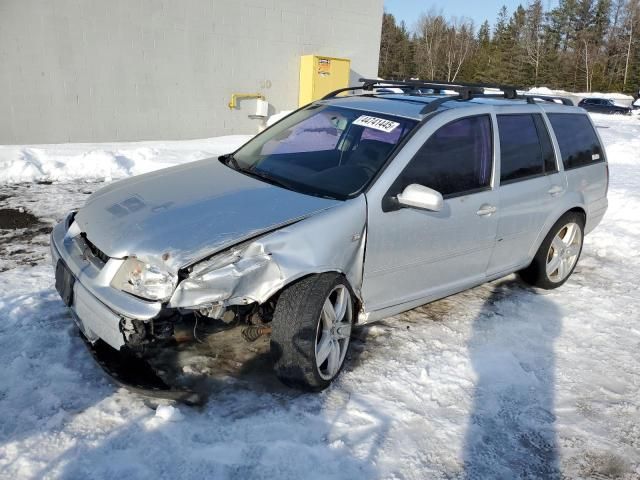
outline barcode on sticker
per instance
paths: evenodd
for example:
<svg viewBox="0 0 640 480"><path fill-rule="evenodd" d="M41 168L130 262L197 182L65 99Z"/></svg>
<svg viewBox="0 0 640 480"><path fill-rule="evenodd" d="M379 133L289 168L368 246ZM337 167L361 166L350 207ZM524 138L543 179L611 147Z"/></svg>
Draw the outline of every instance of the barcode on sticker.
<svg viewBox="0 0 640 480"><path fill-rule="evenodd" d="M381 118L370 116L363 115L357 118L352 124L379 130L388 133L392 132L396 128L400 125L399 123Z"/></svg>
<svg viewBox="0 0 640 480"><path fill-rule="evenodd" d="M592 158L593 161L598 160L600 159L600 155L598 154L594 154L593 153Z"/></svg>

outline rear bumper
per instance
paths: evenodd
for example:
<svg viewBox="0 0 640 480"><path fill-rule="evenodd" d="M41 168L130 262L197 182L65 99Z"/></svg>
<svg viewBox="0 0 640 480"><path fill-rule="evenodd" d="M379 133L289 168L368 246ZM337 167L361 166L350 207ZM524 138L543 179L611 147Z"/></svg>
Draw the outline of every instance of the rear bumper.
<svg viewBox="0 0 640 480"><path fill-rule="evenodd" d="M110 282L122 261L117 259L109 259L105 264L93 258L79 240L73 226L68 229L66 220L54 227L50 240L51 253L54 269L59 260L63 261L75 278L73 289L73 301L69 308L76 322L89 341L94 342L101 339L112 347L119 350L125 343L120 323L125 319L148 321L155 317L161 312L161 304L157 302L147 302L112 288Z"/></svg>
<svg viewBox="0 0 640 480"><path fill-rule="evenodd" d="M599 224L602 220L608 208L608 201L606 197L597 202L589 208L587 215L587 219L585 227L585 234L587 234L594 230Z"/></svg>

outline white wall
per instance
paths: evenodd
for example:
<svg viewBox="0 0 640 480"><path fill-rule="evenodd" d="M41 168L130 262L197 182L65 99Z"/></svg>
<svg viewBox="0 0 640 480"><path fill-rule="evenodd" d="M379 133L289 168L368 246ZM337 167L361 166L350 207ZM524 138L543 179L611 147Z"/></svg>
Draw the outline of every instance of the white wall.
<svg viewBox="0 0 640 480"><path fill-rule="evenodd" d="M227 106L232 92L263 93L276 111L297 107L299 59L302 54L318 54L352 59L353 78L376 75L377 70L383 0L42 0L0 0L0 144L199 138L230 133L250 133L257 130L259 122L246 117L255 111L255 101L242 101L240 110L230 111Z"/></svg>

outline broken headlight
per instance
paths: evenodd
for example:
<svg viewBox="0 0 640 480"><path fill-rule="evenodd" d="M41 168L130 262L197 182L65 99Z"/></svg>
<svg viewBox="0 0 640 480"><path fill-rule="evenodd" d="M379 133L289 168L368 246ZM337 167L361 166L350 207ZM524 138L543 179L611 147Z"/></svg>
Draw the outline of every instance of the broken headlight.
<svg viewBox="0 0 640 480"><path fill-rule="evenodd" d="M142 261L134 257L129 257L123 263L111 281L111 286L115 288L146 299L155 300L166 300L171 297L177 283L177 277L171 273L158 266L151 263Z"/></svg>
<svg viewBox="0 0 640 480"><path fill-rule="evenodd" d="M216 254L208 259L193 266L190 270L191 276L196 277L224 268L237 262L244 257L248 249L251 245L252 241L247 241L234 246L225 251Z"/></svg>

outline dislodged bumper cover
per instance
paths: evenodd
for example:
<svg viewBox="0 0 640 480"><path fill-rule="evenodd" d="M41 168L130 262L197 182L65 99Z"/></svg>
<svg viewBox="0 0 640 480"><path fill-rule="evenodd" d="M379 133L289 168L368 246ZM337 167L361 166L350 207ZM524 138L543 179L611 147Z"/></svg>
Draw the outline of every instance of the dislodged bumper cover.
<svg viewBox="0 0 640 480"><path fill-rule="evenodd" d="M310 274L331 271L341 272L345 275L358 297L361 288L366 228L366 198L362 195L332 208L253 240L236 246L190 268L189 276L180 283L168 305L177 308L197 308L210 305L241 305L255 302L263 303L287 284Z"/></svg>

